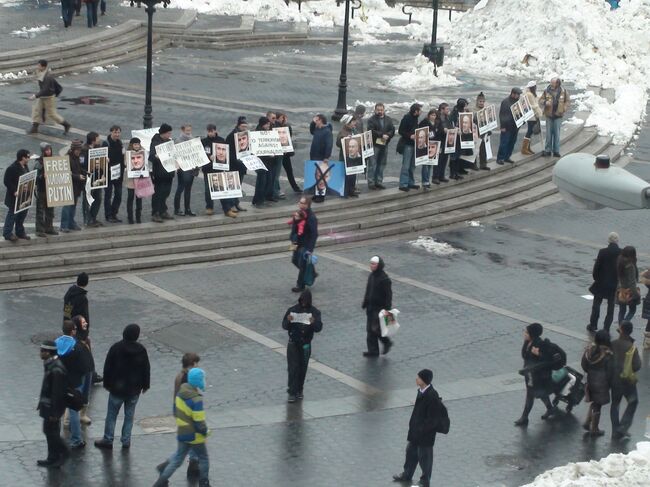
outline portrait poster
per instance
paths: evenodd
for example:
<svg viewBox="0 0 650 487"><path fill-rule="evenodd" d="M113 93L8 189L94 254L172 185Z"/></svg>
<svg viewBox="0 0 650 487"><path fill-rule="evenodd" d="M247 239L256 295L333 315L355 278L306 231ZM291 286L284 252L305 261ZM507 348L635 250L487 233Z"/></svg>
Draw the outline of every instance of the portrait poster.
<svg viewBox="0 0 650 487"><path fill-rule="evenodd" d="M154 135L159 133L160 126L155 128L143 129L136 130L132 130L131 135L132 133L132 138L140 138L142 148L149 150L151 145L151 141Z"/></svg>
<svg viewBox="0 0 650 487"><path fill-rule="evenodd" d="M240 160L249 171L263 170L267 170L264 164L258 156L252 155L243 156Z"/></svg>
<svg viewBox="0 0 650 487"><path fill-rule="evenodd" d="M534 113L533 109L529 102L528 98L526 96L522 96L519 101L521 110L523 115L523 118L525 122L529 120L535 116Z"/></svg>
<svg viewBox="0 0 650 487"><path fill-rule="evenodd" d="M57 157L44 157L43 160L46 195L47 206L51 208L67 206L74 204L74 193L70 166L69 155Z"/></svg>
<svg viewBox="0 0 650 487"><path fill-rule="evenodd" d="M156 154L164 168L168 173L174 172L178 167L176 162L175 155L175 145L173 139L163 143L156 146Z"/></svg>
<svg viewBox="0 0 650 487"><path fill-rule="evenodd" d="M364 160L370 157L374 157L374 148L372 136L372 131L367 131L363 133L363 154Z"/></svg>
<svg viewBox="0 0 650 487"><path fill-rule="evenodd" d="M202 166L211 162L206 153L200 138L198 137L179 143L175 144L174 151L175 158L179 168L186 172Z"/></svg>
<svg viewBox="0 0 650 487"><path fill-rule="evenodd" d="M359 134L348 137L346 137L341 140L342 144L345 166L345 171L347 175L358 174L363 173L365 168L365 163L362 151L363 136Z"/></svg>
<svg viewBox="0 0 650 487"><path fill-rule="evenodd" d="M343 161L326 161L306 160L304 170L304 193L316 196L343 196L344 194L346 172L345 171L345 165Z"/></svg>
<svg viewBox="0 0 650 487"><path fill-rule="evenodd" d="M445 140L445 147L444 154L451 154L456 152L456 140L458 133L458 129L449 129L446 135Z"/></svg>
<svg viewBox="0 0 650 487"><path fill-rule="evenodd" d="M437 166L438 164L440 152L440 145L441 145L440 141L434 140L430 140L429 143L429 152L428 150L429 161L428 165L432 165Z"/></svg>
<svg viewBox="0 0 650 487"><path fill-rule="evenodd" d="M495 105L489 105L480 111L478 116L479 134L482 135L497 128L498 124ZM481 117L480 113L483 113L483 117ZM483 121L483 125L481 125L481 121Z"/></svg>
<svg viewBox="0 0 650 487"><path fill-rule="evenodd" d="M279 133L273 129L268 131L249 131L249 136L250 152L258 157L265 156L274 156L283 155L284 151L280 142Z"/></svg>
<svg viewBox="0 0 650 487"><path fill-rule="evenodd" d="M243 195L238 171L231 171L229 172L220 172L208 174L208 183L211 199L214 200L230 198L241 198Z"/></svg>
<svg viewBox="0 0 650 487"><path fill-rule="evenodd" d="M286 126L282 127L274 127L273 131L277 131L280 142L280 145L282 149L283 153L289 153L294 152L293 144L289 127Z"/></svg>
<svg viewBox="0 0 650 487"><path fill-rule="evenodd" d="M429 127L423 127L415 129L415 138L414 142L415 146L415 165L429 165L429 159L428 152L429 148L428 144L429 140Z"/></svg>
<svg viewBox="0 0 650 487"><path fill-rule="evenodd" d="M460 145L461 149L474 149L474 143L473 116L472 112L460 112L459 117Z"/></svg>
<svg viewBox="0 0 650 487"><path fill-rule="evenodd" d="M522 126L525 122L522 110L521 99L515 103L511 105L510 109L515 123L518 128Z"/></svg>
<svg viewBox="0 0 650 487"><path fill-rule="evenodd" d="M238 132L234 134L235 138L235 143L236 155L237 159L242 160L242 158L253 154L250 149L249 135L249 131L244 131L242 132Z"/></svg>
<svg viewBox="0 0 650 487"><path fill-rule="evenodd" d="M99 189L106 188L108 185L109 172L108 165L108 147L103 147L101 148L93 148L88 150L88 172L91 183L90 182L91 189Z"/></svg>
<svg viewBox="0 0 650 487"><path fill-rule="evenodd" d="M476 112L477 125L479 134L482 135L489 130L486 129L487 125L487 120L486 116L487 116L486 112L487 108L484 108Z"/></svg>
<svg viewBox="0 0 650 487"><path fill-rule="evenodd" d="M148 172L146 153L143 149L138 151L127 151L125 157L127 164L127 177L132 178L149 177L149 170Z"/></svg>
<svg viewBox="0 0 650 487"><path fill-rule="evenodd" d="M229 145L224 143L213 143L212 152L213 156L212 167L213 170L228 171L230 168L229 153Z"/></svg>
<svg viewBox="0 0 650 487"><path fill-rule="evenodd" d="M16 214L29 209L32 205L34 198L34 194L37 171L33 170L20 176L19 179L17 189L17 194L15 200L14 214Z"/></svg>

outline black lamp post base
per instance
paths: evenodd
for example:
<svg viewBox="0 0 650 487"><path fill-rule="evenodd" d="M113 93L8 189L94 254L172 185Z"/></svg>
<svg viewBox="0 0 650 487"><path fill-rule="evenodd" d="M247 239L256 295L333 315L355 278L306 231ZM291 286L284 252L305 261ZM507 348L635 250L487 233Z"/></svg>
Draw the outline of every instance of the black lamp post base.
<svg viewBox="0 0 650 487"><path fill-rule="evenodd" d="M433 43L428 43L423 45L422 55L426 57L433 63L438 67L440 67L443 65L444 57L444 46Z"/></svg>

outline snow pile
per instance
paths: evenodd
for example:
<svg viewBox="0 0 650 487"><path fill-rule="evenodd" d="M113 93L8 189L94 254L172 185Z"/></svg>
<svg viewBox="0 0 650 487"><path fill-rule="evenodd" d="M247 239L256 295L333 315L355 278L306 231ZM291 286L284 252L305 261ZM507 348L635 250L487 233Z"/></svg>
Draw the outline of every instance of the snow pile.
<svg viewBox="0 0 650 487"><path fill-rule="evenodd" d="M101 66L95 66L90 69L89 73L105 73L109 71L110 70L114 70L119 68L116 65L112 64L103 67Z"/></svg>
<svg viewBox="0 0 650 487"><path fill-rule="evenodd" d="M4 73L0 73L0 80L12 80L25 78L29 76L27 71L23 70L16 73L11 72L3 74Z"/></svg>
<svg viewBox="0 0 650 487"><path fill-rule="evenodd" d="M472 227L482 227L482 225L480 221L472 220L466 222L467 226Z"/></svg>
<svg viewBox="0 0 650 487"><path fill-rule="evenodd" d="M447 243L438 241L432 237L424 236L419 236L417 240L409 241L409 244L414 247L423 249L438 256L448 256L463 252L461 249L458 249Z"/></svg>
<svg viewBox="0 0 650 487"><path fill-rule="evenodd" d="M429 61L425 56L418 54L415 58L413 67L410 71L402 73L390 79L388 84L394 87L403 90L424 91L435 87L446 86L455 86L463 84L453 76L445 73L442 67L437 69L437 77L434 73L434 64Z"/></svg>
<svg viewBox="0 0 650 487"><path fill-rule="evenodd" d="M536 477L534 481L523 487L642 487L648 485L650 477L650 442L641 442L636 444L636 449L627 454L614 453L598 461L571 463L548 471Z"/></svg>
<svg viewBox="0 0 650 487"><path fill-rule="evenodd" d="M21 27L21 29L13 31L9 34L15 37L31 38L40 33L49 30L50 26L48 25L39 25L41 26L29 27L29 28L25 26Z"/></svg>
<svg viewBox="0 0 650 487"><path fill-rule="evenodd" d="M612 134L620 140L631 137L636 127L635 123L621 122L619 115L623 104L627 107L631 96L637 96L635 103L626 114L630 120L640 121L647 101L646 93L650 86L650 51L647 46L650 35L650 0L622 3L619 9L612 11L604 0L547 0L543 2L536 0L491 0L480 9L468 12L456 18L450 52L454 56L446 61L456 68L485 75L520 77L542 80L541 86L545 86L552 73L559 73L563 80L573 82L580 90L594 85L605 88L617 88L617 103L609 104L596 98L590 102L597 111L590 123L597 124L602 133ZM619 104L618 96L624 96Z"/></svg>

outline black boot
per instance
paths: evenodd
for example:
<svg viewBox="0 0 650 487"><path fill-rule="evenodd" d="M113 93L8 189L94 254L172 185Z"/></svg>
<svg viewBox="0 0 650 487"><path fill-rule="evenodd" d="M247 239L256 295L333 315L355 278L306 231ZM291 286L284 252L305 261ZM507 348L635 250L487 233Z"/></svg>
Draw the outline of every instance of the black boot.
<svg viewBox="0 0 650 487"><path fill-rule="evenodd" d="M141 217L141 210L136 210L136 223L140 224L141 222L142 224Z"/></svg>
<svg viewBox="0 0 650 487"><path fill-rule="evenodd" d="M199 464L198 460L190 460L188 464L187 473L187 478L198 478L200 475Z"/></svg>

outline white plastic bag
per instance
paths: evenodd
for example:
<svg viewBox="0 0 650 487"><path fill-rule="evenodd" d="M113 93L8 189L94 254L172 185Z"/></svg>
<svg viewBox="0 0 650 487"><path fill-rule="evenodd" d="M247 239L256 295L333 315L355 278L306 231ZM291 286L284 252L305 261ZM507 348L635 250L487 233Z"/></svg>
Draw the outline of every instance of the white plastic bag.
<svg viewBox="0 0 650 487"><path fill-rule="evenodd" d="M381 337L389 337L395 335L399 329L400 325L397 320L397 316L399 315L400 311L397 309L392 309L387 312L386 310L381 310L379 313L379 320L381 332ZM388 313L390 313L391 317Z"/></svg>

